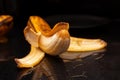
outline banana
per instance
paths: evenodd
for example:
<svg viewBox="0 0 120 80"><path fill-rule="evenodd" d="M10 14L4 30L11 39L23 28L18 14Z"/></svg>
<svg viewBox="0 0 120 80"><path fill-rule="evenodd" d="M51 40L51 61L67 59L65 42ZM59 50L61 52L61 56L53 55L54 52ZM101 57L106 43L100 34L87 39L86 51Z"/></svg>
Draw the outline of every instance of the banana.
<svg viewBox="0 0 120 80"><path fill-rule="evenodd" d="M0 43L4 43L8 41L8 40L5 35L12 29L13 25L13 17L10 15L0 15Z"/></svg>
<svg viewBox="0 0 120 80"><path fill-rule="evenodd" d="M60 37L58 38L57 37L60 36L58 33L58 32L61 32L57 30L59 30L62 29L61 34L62 37L64 37L64 34L62 34L63 29L65 28L66 29L68 30L69 29L69 24L68 23L61 23L60 22L58 23L53 27L52 31L49 25L46 21L41 18L41 17L38 17L38 16L31 16L29 21L28 21L28 25L30 25L31 24L32 26L31 26L36 32L41 32L41 35L39 41L38 41L39 46L43 51L45 51L46 53L48 53L48 54L55 54L58 50L61 51L61 53L66 50L61 51L61 49L63 49L63 48L61 48L59 47L59 48L56 48L57 49L56 51L53 50L53 46L55 46L55 44L57 40L57 43L59 44L59 40L56 39L60 39ZM107 43L103 40L102 39L86 39L86 38L78 38L78 37L73 37L73 36L70 36L70 34L68 34L66 31L66 34L69 35L68 37L67 36L65 37L67 40L66 40L66 43L67 43L66 48L69 48L66 51L93 51L93 50L98 50L104 48L105 46L107 46ZM58 34L58 36L55 36L55 34ZM54 36L51 37L51 35L54 35ZM62 45L62 41L60 40ZM50 36L49 38L48 36ZM54 37L53 39L52 37ZM50 45L49 47L48 45ZM69 47L67 47L68 45ZM52 53L51 51L53 51ZM56 55L58 55L57 53ZM64 27L62 28L62 27ZM69 39L71 39L69 40ZM52 45L54 45L52 46ZM55 37L54 36L55 36ZM70 41L70 42L69 41ZM63 45L64 46L64 45ZM54 48L55 49L55 48Z"/></svg>
<svg viewBox="0 0 120 80"><path fill-rule="evenodd" d="M31 52L30 50L29 54L22 58L15 58L16 63L19 68L27 68L32 67L36 65L44 58L45 54L45 53L53 56L60 55L62 53L72 51L89 51L98 50L103 48L108 45L107 44L107 43L101 39L89 39L74 37L70 36L70 33L68 32L69 28L69 23L65 22L59 22L51 29L48 23L40 17L36 16L30 16L29 20L28 21L27 25L24 29L24 34L25 38L31 46Z"/></svg>
<svg viewBox="0 0 120 80"><path fill-rule="evenodd" d="M31 51L28 53L29 54L22 58L15 58L15 62L17 63L17 67L22 68L27 68L34 67L36 65L44 58L45 54L45 53L38 48L33 46L31 46Z"/></svg>
<svg viewBox="0 0 120 80"><path fill-rule="evenodd" d="M13 19L14 18L10 15L0 15L0 25L3 24L5 24L12 21Z"/></svg>
<svg viewBox="0 0 120 80"><path fill-rule="evenodd" d="M6 34L13 26L13 17L9 15L0 15L0 36L2 36Z"/></svg>

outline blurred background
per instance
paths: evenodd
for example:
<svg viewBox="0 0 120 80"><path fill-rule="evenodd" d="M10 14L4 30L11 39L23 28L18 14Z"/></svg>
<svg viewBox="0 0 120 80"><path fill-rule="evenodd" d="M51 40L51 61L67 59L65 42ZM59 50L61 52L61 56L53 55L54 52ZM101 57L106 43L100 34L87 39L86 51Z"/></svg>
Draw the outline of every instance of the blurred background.
<svg viewBox="0 0 120 80"><path fill-rule="evenodd" d="M76 21L70 21L73 22L79 21L79 22L78 26L82 24L82 29L83 27L84 29L83 25L89 24L92 25L97 23L98 24L110 23L111 21L116 22L114 21L119 22L120 20L120 14L119 9L120 11L120 4L118 0L84 0L80 1L82 0L0 0L0 14L9 14L13 16L15 21L14 22L15 24L19 24L20 27L14 27L18 29L15 30L22 31L24 27L25 27L28 20L29 16L33 15L37 15L42 17L52 24L52 23L54 24L58 21L57 20L61 21L65 21L64 20L71 22L68 20L73 19ZM73 18L69 17L67 17L67 15L72 15ZM82 15L87 15L87 18L86 16L82 17L81 16ZM51 19L57 19L55 20L57 21L52 21ZM65 15L61 19L61 15ZM57 15L57 17L53 17L56 16ZM59 14L60 17L58 17ZM64 18L66 19L62 19ZM79 16L80 15L80 18ZM75 16L77 17L74 17ZM91 16L93 17L90 17ZM75 20L76 19L78 20ZM110 26L109 27L110 29Z"/></svg>
<svg viewBox="0 0 120 80"><path fill-rule="evenodd" d="M120 17L120 11L119 13L120 4L118 0L89 0L77 1L79 0L0 0L0 12L1 14L4 13L10 14L16 16L21 16L36 15L36 14L41 16L45 16L57 14L89 14L93 15L102 16L110 18L116 18Z"/></svg>
<svg viewBox="0 0 120 80"><path fill-rule="evenodd" d="M49 72L51 68L58 78L60 78L56 80L61 80L61 78L65 78L67 74L70 79L65 79L67 80L75 80L79 78L82 80L120 80L120 63L119 65L120 57L120 36L119 38L120 31L119 26L120 28L120 4L119 0L0 0L0 15L4 15L5 14L13 16L13 27L9 33L7 35L8 40L7 43L3 44L0 43L0 80L16 80L16 76L19 76L19 73L21 73L21 69L16 68L16 64L13 59L16 57L20 58L26 55L27 55L30 50L30 45L25 39L23 31L27 24L27 22L30 16L35 15L41 16L43 18L53 27L57 22L62 21L66 21L70 23L70 29L69 29L71 36L76 36L84 38L99 38L105 40L108 44L107 48L103 50L106 52L102 52L102 54L93 55L83 60L80 59L66 63L64 64L60 58L60 60L55 58L49 57L48 55L48 61L46 57L45 60L42 65L40 64L42 68L37 67L36 71L33 67L32 71L33 70L37 72L39 71L37 70L43 71L45 71L44 70ZM30 75L31 70L29 70L28 68L27 74L25 73L24 75L24 69L23 72L23 76L24 80L28 80L35 79L31 78L33 74L33 77L37 76L32 73ZM51 63L47 67L43 65L46 60L48 62L44 64ZM42 80L44 79L37 78L37 79ZM84 76L86 77L82 77L81 74ZM100 53L98 52L100 51L96 52L94 53ZM51 76L47 76L50 77L53 79ZM82 63L80 62L83 61ZM25 71L26 73L26 68Z"/></svg>

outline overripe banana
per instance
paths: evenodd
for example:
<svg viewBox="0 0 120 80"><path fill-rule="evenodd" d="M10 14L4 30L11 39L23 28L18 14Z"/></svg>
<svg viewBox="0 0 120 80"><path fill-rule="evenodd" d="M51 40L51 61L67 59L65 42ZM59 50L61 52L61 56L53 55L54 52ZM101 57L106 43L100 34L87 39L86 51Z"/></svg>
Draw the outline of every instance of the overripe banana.
<svg viewBox="0 0 120 80"><path fill-rule="evenodd" d="M55 56L67 51L89 51L98 50L104 48L107 44L106 42L100 39L87 39L83 38L71 37L68 31L69 29L69 23L65 22L60 22L56 24L53 28L52 30L49 25L50 24L46 24L48 23L40 17L36 16L30 16L30 17L28 21L27 25L24 30L24 34L25 38L29 43L32 46L33 50L31 49L30 53L25 57L20 59L15 59L15 60L18 65L18 67L31 67L35 66L38 62L40 62L42 58L43 58L45 53L50 55Z"/></svg>

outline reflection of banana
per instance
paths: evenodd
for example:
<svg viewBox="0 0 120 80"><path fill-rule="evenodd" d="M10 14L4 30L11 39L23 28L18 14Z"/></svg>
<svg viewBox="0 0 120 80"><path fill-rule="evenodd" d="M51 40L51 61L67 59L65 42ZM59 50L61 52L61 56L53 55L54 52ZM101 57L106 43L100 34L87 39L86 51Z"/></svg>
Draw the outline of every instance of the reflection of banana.
<svg viewBox="0 0 120 80"><path fill-rule="evenodd" d="M22 67L26 68L29 67L27 68L32 67L33 67L39 63L43 58L45 54L44 52L43 52L38 48L31 46L31 50L29 54L28 55L24 57L19 59L17 58L15 58L15 60L17 64L17 66L20 68L24 68Z"/></svg>
<svg viewBox="0 0 120 80"><path fill-rule="evenodd" d="M99 55L97 54L102 55L104 55L101 53L103 53L107 50L103 49L99 49L101 50L88 51L84 51L86 52L82 51L83 52L76 51L68 51L63 53L58 56L63 59L64 62L68 62L79 59L82 59L91 55Z"/></svg>
<svg viewBox="0 0 120 80"><path fill-rule="evenodd" d="M69 27L69 24L65 22L60 22L56 24L53 28L52 30L49 25L48 25L46 21L44 21L41 17L35 16L31 16L28 21L28 23L24 30L24 34L27 41L31 44L32 48L30 49L32 49L29 54L25 57L20 59L15 59L15 60L18 65L18 67L32 67L36 65L37 63L41 61L41 60L44 56L44 52L50 55L51 55L55 56L67 51L88 51L97 50L105 47L106 46L106 42L102 41L104 40L98 39L88 39L82 38L70 37L70 35L68 31Z"/></svg>

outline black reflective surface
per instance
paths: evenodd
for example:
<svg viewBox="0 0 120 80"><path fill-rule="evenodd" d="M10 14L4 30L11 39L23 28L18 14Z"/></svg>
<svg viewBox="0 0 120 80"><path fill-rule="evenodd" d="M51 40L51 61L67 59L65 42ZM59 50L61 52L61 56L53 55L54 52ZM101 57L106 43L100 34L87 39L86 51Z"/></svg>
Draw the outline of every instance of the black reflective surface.
<svg viewBox="0 0 120 80"><path fill-rule="evenodd" d="M120 71L120 62L119 64L120 58L120 39L119 34L120 32L118 28L119 28L119 21L117 22L110 22L107 24L100 25L99 27L81 28L70 28L69 33L70 31L71 36L81 37L88 38L100 38L104 40L108 43L108 45L102 52L100 51L94 53L96 54L92 54L84 58L80 59L68 60L64 60L60 57L58 56L54 57L47 55L46 56L42 61L41 63L40 63L36 66L32 68L26 69L21 69L17 68L16 64L14 60L15 57L22 57L28 54L30 49L30 45L28 43L25 39L23 33L23 28L24 28L26 24L25 20L22 24L18 23L23 21L21 20L17 21L19 22L15 22L13 30L7 35L8 39L9 39L7 43L1 44L0 45L0 80L120 80L120 75L119 77Z"/></svg>

